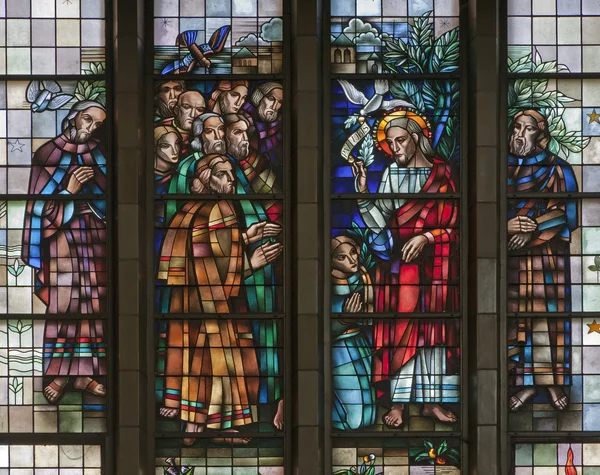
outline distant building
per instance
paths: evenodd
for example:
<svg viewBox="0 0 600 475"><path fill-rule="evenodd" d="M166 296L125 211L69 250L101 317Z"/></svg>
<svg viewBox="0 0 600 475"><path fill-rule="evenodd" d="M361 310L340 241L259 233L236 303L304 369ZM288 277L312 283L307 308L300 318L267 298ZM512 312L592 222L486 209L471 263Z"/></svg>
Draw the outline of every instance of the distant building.
<svg viewBox="0 0 600 475"><path fill-rule="evenodd" d="M383 73L383 68L384 66L382 58L378 53L359 53L357 56L356 64L356 69L358 73L362 73L379 74Z"/></svg>
<svg viewBox="0 0 600 475"><path fill-rule="evenodd" d="M331 43L331 71L334 73L356 73L356 46L349 37L342 33Z"/></svg>
<svg viewBox="0 0 600 475"><path fill-rule="evenodd" d="M233 73L250 74L255 73L258 63L258 57L247 48L243 46L232 58Z"/></svg>

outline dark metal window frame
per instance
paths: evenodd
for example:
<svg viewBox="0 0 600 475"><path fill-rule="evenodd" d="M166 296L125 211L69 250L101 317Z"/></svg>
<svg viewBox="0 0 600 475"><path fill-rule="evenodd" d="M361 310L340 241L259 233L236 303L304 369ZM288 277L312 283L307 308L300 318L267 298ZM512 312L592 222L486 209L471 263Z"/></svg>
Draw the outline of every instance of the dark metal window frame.
<svg viewBox="0 0 600 475"><path fill-rule="evenodd" d="M293 426L292 389L293 368L292 363L292 277L293 248L292 191L291 136L292 102L291 50L292 26L291 21L292 9L291 0L283 0L283 70L279 74L195 74L159 75L154 72L154 5L148 1L145 10L145 54L144 58L145 86L145 104L146 158L144 183L146 191L144 198L147 210L145 219L146 243L153 242L155 229L154 204L156 200L164 200L178 195L155 195L154 190L155 185L153 174L154 150L153 139L154 91L156 82L165 79L183 80L188 82L216 81L221 79L272 80L280 81L284 87L283 122L283 193L275 194L228 196L231 200L254 199L258 201L281 200L283 204L283 253L284 265L283 288L284 302L283 311L270 314L215 314L212 318L271 318L279 321L283 329L282 339L279 343L282 356L280 370L283 382L282 398L287 401L284 405L284 430L269 432L247 432L250 437L279 439L283 441L284 472L291 475L293 466L292 459L293 452L292 439ZM207 315L190 313L183 315L162 314L155 312L154 298L155 290L154 258L153 246L146 244L146 291L145 308L140 314L146 318L141 324L146 326L147 407L147 470L153 474L156 469L156 447L159 440L183 438L185 433L157 433L156 428L155 376L156 360L156 347L155 322L168 318L205 319ZM230 433L212 431L208 433L198 433L195 437L209 440L215 436L231 437ZM220 199L217 197L205 196L201 199ZM183 199L189 199L190 195L185 195Z"/></svg>
<svg viewBox="0 0 600 475"><path fill-rule="evenodd" d="M324 303L322 327L325 335L324 362L324 389L325 393L324 416L325 437L324 442L325 473L332 473L332 452L334 439L373 439L402 438L406 440L428 438L453 438L461 440L461 473L468 473L469 409L469 349L467 344L469 333L469 289L468 285L469 253L468 199L469 195L468 98L469 31L468 0L459 0L459 34L460 48L459 71L446 74L402 74L398 73L366 74L355 73L331 74L331 59L329 53L323 53L323 104L324 132L323 159L324 234L322 244L327 262L323 263L324 271ZM338 78L353 80L386 79L415 80L424 79L457 80L460 84L459 115L460 145L459 194L427 194L427 198L457 199L460 203L459 231L460 235L459 259L460 265L460 311L456 313L423 314L399 313L386 314L380 313L369 314L374 318L460 318L460 432L422 431L340 432L332 430L332 404L331 321L337 317L352 318L352 315L332 314L330 297L331 287L331 262L329 258L331 227L331 206L334 201L353 200L362 195L355 193L343 194L331 193L332 152L331 147L331 83ZM323 51L329 51L331 13L331 1L323 1ZM377 198L377 192L369 195ZM415 193L408 196L414 199Z"/></svg>
<svg viewBox="0 0 600 475"><path fill-rule="evenodd" d="M107 203L106 230L106 262L108 278L107 310L100 314L13 314L9 313L0 315L0 320L4 321L17 318L42 321L51 320L103 320L105 325L105 341L107 345L106 408L106 431L95 433L69 433L65 432L49 433L32 432L28 433L0 433L0 445L97 445L101 447L102 460L101 474L106 475L116 472L115 440L118 372L117 363L117 344L115 315L117 310L116 259L117 252L116 213L117 206L116 191L116 164L117 156L114 135L114 64L113 35L116 19L113 18L113 0L104 0L105 42L105 75L65 74L0 74L0 81L6 83L17 81L48 80L60 81L104 80L106 85L106 118L104 126L105 134L105 153L107 160L107 191L101 195L78 195L78 199L105 199ZM0 195L0 201L25 201L31 199L40 199L41 195L5 193ZM52 200L71 199L60 195L53 195ZM31 37L33 33L31 29L29 48L32 48ZM33 17L26 17L30 22ZM50 19L58 20L56 16ZM81 15L78 20L83 21Z"/></svg>
<svg viewBox="0 0 600 475"><path fill-rule="evenodd" d="M508 74L508 6L506 1L498 1L499 29L502 33L499 46L500 78L499 141L498 150L500 154L499 190L500 208L500 275L499 300L500 330L498 334L500 353L499 357L500 389L499 419L500 433L500 453L501 473L505 475L514 473L514 443L568 443L597 442L600 438L600 431L549 431L545 432L525 431L511 431L508 422L508 350L508 320L517 316L527 317L540 316L540 314L522 313L516 314L508 313L507 306L508 291L507 272L507 250L508 236L505 224L508 219L508 201L517 198L547 198L551 196L578 199L600 199L600 192L555 193L551 194L541 193L508 193L507 189L508 171L506 161L508 154L508 87L511 81L517 79L531 79L536 78L572 80L600 79L600 72L547 73L543 74L532 73ZM579 318L593 316L594 312L562 312L550 313L543 316L549 318ZM560 14L546 16L561 18ZM535 18L534 13L525 16Z"/></svg>

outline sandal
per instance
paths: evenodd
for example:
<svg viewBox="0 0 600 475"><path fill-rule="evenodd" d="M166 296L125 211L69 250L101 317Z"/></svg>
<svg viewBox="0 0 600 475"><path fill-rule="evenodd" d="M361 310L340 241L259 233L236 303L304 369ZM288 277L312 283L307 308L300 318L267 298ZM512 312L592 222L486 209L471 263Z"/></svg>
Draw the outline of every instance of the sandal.
<svg viewBox="0 0 600 475"><path fill-rule="evenodd" d="M46 387L43 392L44 395L48 402L52 404L57 403L62 396L64 392L66 384L61 386L52 381ZM57 395L51 397L46 393L49 387Z"/></svg>
<svg viewBox="0 0 600 475"><path fill-rule="evenodd" d="M82 391L87 392L95 396L106 396L105 392L101 393L96 391L96 388L102 385L96 381L92 379L87 385L85 388L79 389Z"/></svg>

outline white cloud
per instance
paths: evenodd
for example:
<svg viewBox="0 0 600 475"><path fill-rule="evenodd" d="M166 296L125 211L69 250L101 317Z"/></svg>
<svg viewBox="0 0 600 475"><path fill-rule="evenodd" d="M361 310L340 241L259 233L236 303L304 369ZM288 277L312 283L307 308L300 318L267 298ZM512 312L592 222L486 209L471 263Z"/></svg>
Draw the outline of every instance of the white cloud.
<svg viewBox="0 0 600 475"><path fill-rule="evenodd" d="M381 41L379 37L374 34L374 33L370 31L366 33L362 33L354 38L354 42L356 45L371 46L377 46L381 45Z"/></svg>
<svg viewBox="0 0 600 475"><path fill-rule="evenodd" d="M356 37L364 33L371 33L378 38L380 32L368 22L365 23L362 19L358 18L354 18L349 21L348 26L344 29L343 33L351 39L353 40Z"/></svg>
<svg viewBox="0 0 600 475"><path fill-rule="evenodd" d="M261 46L270 44L262 39L263 38L258 37L254 34L249 34L239 39L235 44L235 46L255 46L259 45Z"/></svg>

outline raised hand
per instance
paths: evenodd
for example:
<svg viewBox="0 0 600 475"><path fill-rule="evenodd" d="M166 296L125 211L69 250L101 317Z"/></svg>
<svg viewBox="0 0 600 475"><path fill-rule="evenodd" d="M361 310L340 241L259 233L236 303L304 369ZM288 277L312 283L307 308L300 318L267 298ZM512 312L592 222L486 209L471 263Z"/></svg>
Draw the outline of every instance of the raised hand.
<svg viewBox="0 0 600 475"><path fill-rule="evenodd" d="M367 170L362 161L354 160L351 164L353 176L358 178L356 180L357 191L361 193L369 193L367 182Z"/></svg>
<svg viewBox="0 0 600 475"><path fill-rule="evenodd" d="M256 249L249 258L251 269L256 270L261 269L273 261L281 254L283 250L283 246L281 243L277 242L272 243L268 242L268 243L263 244Z"/></svg>
<svg viewBox="0 0 600 475"><path fill-rule="evenodd" d="M508 250L517 250L522 248L532 239L533 233L518 233L513 235L509 241L508 246Z"/></svg>
<svg viewBox="0 0 600 475"><path fill-rule="evenodd" d="M282 229L280 225L264 221L251 225L243 235L245 243L248 244L254 243L261 240L265 238L276 236L280 233Z"/></svg>
<svg viewBox="0 0 600 475"><path fill-rule="evenodd" d="M359 313L362 308L362 303L361 298L359 293L353 293L350 297L346 299L343 305L342 310L343 313Z"/></svg>
<svg viewBox="0 0 600 475"><path fill-rule="evenodd" d="M529 217L525 216L518 216L513 218L508 221L508 234L526 233L530 233L534 232L537 228L537 223Z"/></svg>
<svg viewBox="0 0 600 475"><path fill-rule="evenodd" d="M412 261L419 256L425 246L428 242L428 239L424 235L420 235L412 238L403 246L401 250L402 254L402 259L407 263Z"/></svg>
<svg viewBox="0 0 600 475"><path fill-rule="evenodd" d="M94 174L93 168L88 166L78 167L71 173L67 187L67 191L72 194L76 194L80 193L82 189L84 184L88 181L93 178Z"/></svg>

